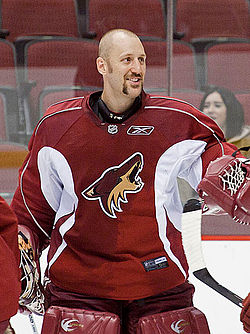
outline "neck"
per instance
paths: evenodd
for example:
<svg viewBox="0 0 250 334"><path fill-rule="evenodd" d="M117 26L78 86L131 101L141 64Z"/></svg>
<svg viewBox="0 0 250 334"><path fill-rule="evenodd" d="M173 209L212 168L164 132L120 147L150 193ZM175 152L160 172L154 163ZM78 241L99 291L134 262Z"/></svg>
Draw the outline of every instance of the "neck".
<svg viewBox="0 0 250 334"><path fill-rule="evenodd" d="M116 98L115 96L107 94L104 90L100 98L104 101L104 102L110 111L114 112L115 113L123 113L130 108L133 104L135 100L135 98L130 98L125 95L123 99L121 96L120 96Z"/></svg>

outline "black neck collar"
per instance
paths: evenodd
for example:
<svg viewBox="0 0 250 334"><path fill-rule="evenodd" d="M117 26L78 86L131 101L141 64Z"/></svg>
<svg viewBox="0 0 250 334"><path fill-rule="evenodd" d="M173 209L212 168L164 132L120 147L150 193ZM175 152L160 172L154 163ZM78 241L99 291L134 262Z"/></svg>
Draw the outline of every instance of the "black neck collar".
<svg viewBox="0 0 250 334"><path fill-rule="evenodd" d="M101 96L102 92L96 92L92 94L91 93L89 101L90 105L90 106L94 112L100 119L101 121L109 123L121 123L128 119L131 116L141 107L142 101L141 95L136 98L133 104L129 109L122 113L115 113L109 110L105 103L104 102L101 98Z"/></svg>

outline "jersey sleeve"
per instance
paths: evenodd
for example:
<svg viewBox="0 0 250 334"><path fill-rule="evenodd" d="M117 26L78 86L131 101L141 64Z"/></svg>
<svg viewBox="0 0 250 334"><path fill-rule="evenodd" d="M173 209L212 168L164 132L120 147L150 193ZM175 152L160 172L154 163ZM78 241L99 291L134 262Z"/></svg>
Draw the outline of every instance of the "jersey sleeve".
<svg viewBox="0 0 250 334"><path fill-rule="evenodd" d="M12 201L11 206L17 217L19 225L25 225L38 237L39 243L39 249L41 250L47 246L52 231L55 214L55 211L47 201L43 194L41 187L41 181L38 166L38 158L39 152L46 143L46 134L42 133L38 135L36 133L37 129L36 128L29 144L29 152L24 162L19 171L19 184ZM55 184L54 179L50 178L47 186L53 190L56 186L58 188L58 184ZM57 196L60 196L60 192L57 191Z"/></svg>
<svg viewBox="0 0 250 334"><path fill-rule="evenodd" d="M171 150L175 152L171 155L175 155L180 158L175 158L175 163L171 163L179 171L177 177L182 178L189 183L194 190L196 190L198 185L205 174L208 166L210 162L223 155L230 155L238 149L235 145L227 143L222 131L214 121L210 118L192 106L185 104L185 112L182 112L179 122L183 121L183 131L184 135L182 140L171 147Z"/></svg>
<svg viewBox="0 0 250 334"><path fill-rule="evenodd" d="M203 151L201 156L202 160L202 177L203 177L210 162L223 155L230 155L238 149L235 145L226 142L226 140L222 131L216 123L216 122L206 115L198 110L194 108L195 109L190 109L190 114L192 114L192 118L195 120L190 127L190 137L198 141L202 141L206 144ZM240 153L237 154L240 155Z"/></svg>
<svg viewBox="0 0 250 334"><path fill-rule="evenodd" d="M18 224L27 226L38 238L39 242L38 248L41 250L48 245L59 208L63 194L67 193L64 182L62 179L65 175L64 168L62 164L62 155L57 148L58 144L65 135L70 127L81 117L81 108L82 98L59 102L49 107L46 114L38 123L34 131L28 146L29 152L22 166L19 171L19 185L14 195L11 205L18 218ZM66 199L63 203L68 202Z"/></svg>

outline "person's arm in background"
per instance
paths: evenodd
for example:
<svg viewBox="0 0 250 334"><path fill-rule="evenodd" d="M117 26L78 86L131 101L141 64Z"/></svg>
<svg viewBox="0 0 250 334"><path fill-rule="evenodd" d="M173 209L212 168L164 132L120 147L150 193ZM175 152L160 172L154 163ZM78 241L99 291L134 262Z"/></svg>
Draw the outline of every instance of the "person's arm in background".
<svg viewBox="0 0 250 334"><path fill-rule="evenodd" d="M21 289L19 267L19 252L18 248L17 225L17 220L14 213L4 199L0 196L0 273L1 271L0 280L0 334L4 333L9 324L9 319L17 313L18 307L18 302Z"/></svg>

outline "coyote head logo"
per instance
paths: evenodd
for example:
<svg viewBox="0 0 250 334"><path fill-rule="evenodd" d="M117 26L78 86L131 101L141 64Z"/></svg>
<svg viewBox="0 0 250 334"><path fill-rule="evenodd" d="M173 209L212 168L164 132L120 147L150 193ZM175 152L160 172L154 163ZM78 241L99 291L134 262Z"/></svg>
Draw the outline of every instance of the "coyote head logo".
<svg viewBox="0 0 250 334"><path fill-rule="evenodd" d="M139 192L142 188L144 184L139 176L139 174L143 167L143 157L140 152L136 152L127 159L117 166L111 167L105 170L99 178L82 192L83 197L89 200L99 200L100 205L105 214L112 218L116 218L115 211L122 212L121 206L121 202L128 203L126 195L128 193L135 193Z"/></svg>

